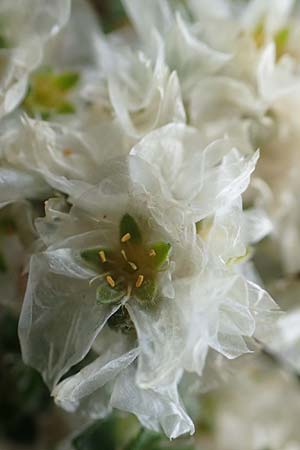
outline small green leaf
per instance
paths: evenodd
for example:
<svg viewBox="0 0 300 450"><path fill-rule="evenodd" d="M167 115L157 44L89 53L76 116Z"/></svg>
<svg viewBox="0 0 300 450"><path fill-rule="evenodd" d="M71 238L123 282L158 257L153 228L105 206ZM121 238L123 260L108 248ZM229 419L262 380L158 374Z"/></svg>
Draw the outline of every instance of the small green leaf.
<svg viewBox="0 0 300 450"><path fill-rule="evenodd" d="M162 435L158 433L153 432L142 429L138 434L129 444L126 448L125 450L144 450L159 449L160 447L156 446L161 443L162 439Z"/></svg>
<svg viewBox="0 0 300 450"><path fill-rule="evenodd" d="M79 79L79 74L75 72L65 72L63 73L55 76L55 77L54 81L56 86L60 89L64 91L69 90L75 86L78 83Z"/></svg>
<svg viewBox="0 0 300 450"><path fill-rule="evenodd" d="M9 47L8 43L5 37L4 36L0 34L0 49L5 49Z"/></svg>
<svg viewBox="0 0 300 450"><path fill-rule="evenodd" d="M111 288L108 284L102 284L97 288L96 293L96 295L97 303L102 304L108 304L115 303L121 300L124 296L124 291L121 291L115 288Z"/></svg>
<svg viewBox="0 0 300 450"><path fill-rule="evenodd" d="M158 242L151 245L151 250L153 249L155 253L155 255L151 257L151 259L155 268L157 269L162 266L162 265L166 260L168 257L169 253L171 249L171 244L169 243L162 242Z"/></svg>
<svg viewBox="0 0 300 450"><path fill-rule="evenodd" d="M0 273L4 273L8 270L6 262L3 254L0 251Z"/></svg>
<svg viewBox="0 0 300 450"><path fill-rule="evenodd" d="M105 250L101 247L95 247L97 248L92 248L83 250L80 254L83 259L88 263L93 266L100 270L101 266L101 262L99 254L100 250ZM106 249L105 252L106 253L107 253Z"/></svg>
<svg viewBox="0 0 300 450"><path fill-rule="evenodd" d="M187 443L186 439L182 440L180 439L172 443L162 434L142 429L138 434L125 448L125 450L165 450L169 448L176 450L195 450L195 447L191 443Z"/></svg>
<svg viewBox="0 0 300 450"><path fill-rule="evenodd" d="M95 423L88 428L78 436L73 439L72 443L74 450L115 450L117 449L115 433L115 419L112 418L107 420L98 422Z"/></svg>
<svg viewBox="0 0 300 450"><path fill-rule="evenodd" d="M157 292L157 286L154 280L148 279L146 279L140 288L136 289L134 292L138 300L142 301L144 303L154 303L156 298Z"/></svg>
<svg viewBox="0 0 300 450"><path fill-rule="evenodd" d="M139 227L133 217L128 214L125 214L121 220L120 225L120 238L121 238L128 233L129 233L131 237L131 241L135 243L140 243L142 240L142 236Z"/></svg>

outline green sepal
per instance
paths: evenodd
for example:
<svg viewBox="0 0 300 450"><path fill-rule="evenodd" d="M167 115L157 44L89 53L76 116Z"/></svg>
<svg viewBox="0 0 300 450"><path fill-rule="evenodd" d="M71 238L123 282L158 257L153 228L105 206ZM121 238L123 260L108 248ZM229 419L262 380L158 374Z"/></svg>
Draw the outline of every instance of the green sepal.
<svg viewBox="0 0 300 450"><path fill-rule="evenodd" d="M55 84L60 90L65 91L72 89L78 82L79 80L79 74L75 72L64 72L64 73L57 75L55 75L54 82Z"/></svg>
<svg viewBox="0 0 300 450"><path fill-rule="evenodd" d="M102 247L94 247L96 248L92 248L86 249L81 251L80 255L82 259L86 262L99 270L103 264L100 258L99 253L101 250L104 250L106 255L110 252Z"/></svg>
<svg viewBox="0 0 300 450"><path fill-rule="evenodd" d="M287 44L289 36L289 29L288 27L284 27L277 32L274 38L275 46L276 46L277 56L281 56L282 53L284 53L284 50Z"/></svg>
<svg viewBox="0 0 300 450"><path fill-rule="evenodd" d="M170 243L162 242L159 242L152 244L150 248L154 250L156 254L150 258L153 264L153 265L156 269L160 268L167 259L170 251L171 249L171 245Z"/></svg>
<svg viewBox="0 0 300 450"><path fill-rule="evenodd" d="M111 287L107 284L102 284L97 288L96 293L96 299L98 304L110 304L118 302L124 297L124 291L120 290Z"/></svg>
<svg viewBox="0 0 300 450"><path fill-rule="evenodd" d="M0 253L0 273L4 273L7 272L8 268L3 254L2 253L1 251Z"/></svg>
<svg viewBox="0 0 300 450"><path fill-rule="evenodd" d="M154 303L156 298L157 292L157 285L155 281L150 279L146 279L140 288L135 289L134 293L137 299L138 300L142 302L144 304Z"/></svg>
<svg viewBox="0 0 300 450"><path fill-rule="evenodd" d="M64 102L64 103L60 105L57 109L57 113L62 114L72 114L76 112L75 106L72 103L68 102Z"/></svg>
<svg viewBox="0 0 300 450"><path fill-rule="evenodd" d="M42 111L40 114L40 115L42 119L42 120L46 121L50 120L51 116L51 113L46 111ZM34 116L34 113L32 113L32 116Z"/></svg>
<svg viewBox="0 0 300 450"><path fill-rule="evenodd" d="M125 214L122 218L120 222L120 238L122 238L125 234L130 233L131 237L130 241L136 243L140 243L142 240L142 235L140 231L139 227L135 220L134 221L133 217L128 214Z"/></svg>

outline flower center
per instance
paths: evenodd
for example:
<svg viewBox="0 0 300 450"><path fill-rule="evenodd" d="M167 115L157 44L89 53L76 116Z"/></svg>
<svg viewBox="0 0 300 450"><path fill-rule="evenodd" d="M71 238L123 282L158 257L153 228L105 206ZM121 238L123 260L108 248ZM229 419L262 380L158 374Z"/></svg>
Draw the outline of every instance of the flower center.
<svg viewBox="0 0 300 450"><path fill-rule="evenodd" d="M32 75L28 92L23 104L23 106L29 115L34 116L38 112L44 120L50 117L51 113L64 114L75 113L75 106L68 100L68 96L71 91L79 81L79 75L75 72L67 71L59 73L54 73L50 70L44 70Z"/></svg>
<svg viewBox="0 0 300 450"><path fill-rule="evenodd" d="M101 274L93 279L102 281L97 289L97 301L101 303L109 303L120 302L123 298L128 299L132 296L143 302L154 302L156 297L157 291L156 279L158 271L163 270L162 266L166 263L171 248L170 244L163 242L157 242L149 245L144 243L142 234L136 222L129 214L125 214L121 220L120 225L120 238L116 250L101 248L88 249L81 252L82 258L87 262L94 265Z"/></svg>

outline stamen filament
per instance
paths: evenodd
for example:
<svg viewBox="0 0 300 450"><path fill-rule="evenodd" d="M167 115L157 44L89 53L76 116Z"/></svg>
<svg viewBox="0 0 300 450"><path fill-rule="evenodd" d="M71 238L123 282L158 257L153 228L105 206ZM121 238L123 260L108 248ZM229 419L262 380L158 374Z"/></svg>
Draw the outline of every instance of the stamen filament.
<svg viewBox="0 0 300 450"><path fill-rule="evenodd" d="M90 287L93 283L95 281L104 277L106 274L102 274L98 275L94 277L89 281L89 282Z"/></svg>
<svg viewBox="0 0 300 450"><path fill-rule="evenodd" d="M121 255L122 255L125 261L128 261L127 256L125 250L122 249L121 251Z"/></svg>

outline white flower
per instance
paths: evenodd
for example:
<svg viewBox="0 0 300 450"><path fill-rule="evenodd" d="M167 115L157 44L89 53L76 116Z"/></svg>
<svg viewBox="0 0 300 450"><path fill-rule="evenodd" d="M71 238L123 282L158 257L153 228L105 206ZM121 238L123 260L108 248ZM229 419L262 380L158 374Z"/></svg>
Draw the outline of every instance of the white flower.
<svg viewBox="0 0 300 450"><path fill-rule="evenodd" d="M99 168L99 184L84 190L74 190L69 197L74 205L68 213L66 204L53 200L46 205L46 218L35 222L46 250L32 256L28 285L20 321L20 338L25 361L38 369L54 392L57 402L71 410L81 407L94 410L99 395L101 408L92 414L102 416L113 407L123 408L136 413L144 425L157 430L159 423L171 438L194 428L179 402L177 386L185 369L201 374L209 346L231 359L249 350L244 340L253 336L263 339L274 316L274 303L267 294L235 272L236 261L245 256L246 245L260 236L257 232L249 231L246 218L242 217L240 194L247 187L255 162L242 157L226 140L200 147L202 138L197 131L181 125L169 125L152 133L139 143L129 158L129 174L126 160L113 160ZM81 361L91 348L100 356L75 377L59 383L60 379L75 364ZM105 357L102 349L108 347L106 335L111 335L111 330L119 335L116 356L109 347ZM212 220L207 236L196 233L197 220ZM121 388L126 379L135 395L131 402L124 399ZM145 406L152 399L155 411L146 413ZM113 386L106 386L108 373L114 378ZM226 214L233 212L235 218L226 221ZM234 220L240 220L240 225L233 226ZM122 333L130 335L122 339ZM78 390L73 387L79 382Z"/></svg>
<svg viewBox="0 0 300 450"><path fill-rule="evenodd" d="M267 359L260 358L256 360L252 357L247 357L237 361L237 365L226 384L219 387L215 393L210 394L210 402L212 413L209 418L212 423L213 431L210 435L210 442L213 448L221 448L225 450L261 450L265 448L273 450L299 450L299 429L298 425L299 405L299 391L298 380L290 374L283 371ZM202 438L200 433L199 440L201 446ZM285 408L286 403L289 407Z"/></svg>
<svg viewBox="0 0 300 450"><path fill-rule="evenodd" d="M12 2L8 0L2 0L0 8L0 13L1 25L0 34L1 38L0 85L0 117L4 116L16 108L26 94L28 78L29 74L40 64L43 54L43 46L50 37L57 33L62 26L67 22L70 11L70 0L56 1L51 3L51 8L47 1L41 0L31 0Z"/></svg>

